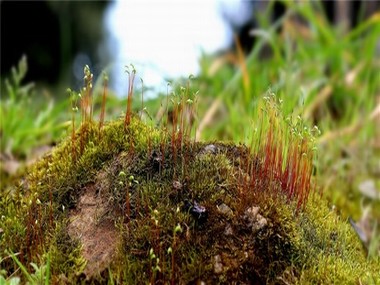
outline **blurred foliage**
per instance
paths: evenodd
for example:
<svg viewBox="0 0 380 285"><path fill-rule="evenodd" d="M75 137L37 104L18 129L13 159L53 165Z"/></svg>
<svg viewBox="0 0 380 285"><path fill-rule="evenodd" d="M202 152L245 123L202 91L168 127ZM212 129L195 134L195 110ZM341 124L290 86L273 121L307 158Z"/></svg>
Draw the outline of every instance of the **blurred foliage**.
<svg viewBox="0 0 380 285"><path fill-rule="evenodd" d="M60 136L65 125L61 123L61 117L67 110L65 102L55 103L53 98L47 96L42 98L37 96L34 91L34 83L23 84L22 81L27 72L27 61L25 55L20 61L17 67L12 68L10 79L5 79L5 94L1 99L1 131L1 153L8 154L20 158L26 158L31 152L36 147L47 144L48 145L57 140Z"/></svg>
<svg viewBox="0 0 380 285"><path fill-rule="evenodd" d="M327 136L328 131L357 122L374 110L376 97L380 91L380 79L378 75L380 64L377 44L380 37L380 14L376 14L358 26L347 34L342 34L339 29L329 24L317 2L294 3L290 1L285 1L288 9L285 15L272 25L267 21L269 12L257 16L260 22L260 28L250 31L256 39L255 47L246 58L241 54L238 42L234 54L227 54L214 58L205 55L200 62L201 72L197 79L200 90L201 98L213 97L220 102L214 113L206 123L213 126L202 134L203 139L216 138L238 140L245 140L240 136L241 126L247 125L248 120L254 118L256 102L271 88L284 102L284 107L286 112L304 116L312 124L319 124ZM210 117L202 115L210 111L209 104L204 105L200 115L203 120ZM364 133L373 131L374 124L368 130ZM218 116L221 112L223 116Z"/></svg>

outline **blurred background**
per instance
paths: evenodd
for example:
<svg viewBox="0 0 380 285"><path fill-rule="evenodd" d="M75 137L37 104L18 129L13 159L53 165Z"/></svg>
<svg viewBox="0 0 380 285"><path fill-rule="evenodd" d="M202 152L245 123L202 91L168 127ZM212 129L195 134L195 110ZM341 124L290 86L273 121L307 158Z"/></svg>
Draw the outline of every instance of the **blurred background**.
<svg viewBox="0 0 380 285"><path fill-rule="evenodd" d="M137 70L136 95L138 99L143 88L146 99L145 103L154 121L159 117L161 102L178 84L189 85L193 93L198 92L198 108L196 116L197 139L244 142L251 130L258 101L271 89L283 102L283 112L289 116L301 116L310 126L317 125L322 132L318 139L318 188L344 218L351 217L363 232L369 256L379 255L380 241L380 90L380 1L374 1L194 1L148 1L117 0L113 1L0 1L1 25L1 154L1 191L5 191L12 181L23 175L26 166L48 151L68 133L70 124L70 101L66 91L67 87L79 91L83 86L83 68L87 63L94 74L95 112L99 110L104 70L108 74L110 86L106 114L108 120L118 117L125 110L128 81L125 66L133 63ZM139 110L139 99L134 109Z"/></svg>

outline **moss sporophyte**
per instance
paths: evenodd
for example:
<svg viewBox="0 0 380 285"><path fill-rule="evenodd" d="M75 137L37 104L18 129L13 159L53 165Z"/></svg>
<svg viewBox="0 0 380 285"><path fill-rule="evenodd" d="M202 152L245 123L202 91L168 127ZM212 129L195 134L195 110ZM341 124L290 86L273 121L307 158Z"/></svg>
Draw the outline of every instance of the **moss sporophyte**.
<svg viewBox="0 0 380 285"><path fill-rule="evenodd" d="M104 111L107 95L107 77L104 81L100 120L96 122L93 115L92 76L89 67L84 68L85 87L77 94L70 90L72 115L72 133L49 154L32 166L27 177L1 198L1 211L0 228L5 231L0 236L2 277L20 274L19 264L23 264L28 271L34 271L28 264L48 265L48 273L41 277L51 283L106 282L124 284L187 284L192 283L221 284L241 283L254 284L278 283L291 284L369 284L378 282L379 263L375 260L367 260L358 239L348 223L328 208L327 204L316 190L313 174L315 155L314 138L319 129L309 127L299 118L286 118L282 115L280 103L271 92L261 101L251 134L250 143L238 145L220 142L197 142L191 138L195 130L191 114L196 114L195 99L190 94L188 85L166 101L172 104L171 110L167 107L162 126L154 127L132 112L133 84L136 70L129 71L129 88L126 113L119 120L104 122ZM81 113L81 122L74 122L78 99ZM11 252L18 255L14 258L7 258Z"/></svg>

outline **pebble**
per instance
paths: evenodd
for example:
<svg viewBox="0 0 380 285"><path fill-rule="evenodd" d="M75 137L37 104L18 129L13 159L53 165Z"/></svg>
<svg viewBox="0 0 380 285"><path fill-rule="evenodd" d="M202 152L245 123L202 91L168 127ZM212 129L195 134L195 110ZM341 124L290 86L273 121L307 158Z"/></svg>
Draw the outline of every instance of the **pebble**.
<svg viewBox="0 0 380 285"><path fill-rule="evenodd" d="M233 214L233 212L230 207L223 203L221 205L217 206L219 212L225 215L228 215L229 216Z"/></svg>
<svg viewBox="0 0 380 285"><path fill-rule="evenodd" d="M215 257L214 255L214 273L219 274L223 272L223 266L222 262L221 257L220 255L216 255Z"/></svg>
<svg viewBox="0 0 380 285"><path fill-rule="evenodd" d="M243 218L248 222L248 226L252 228L253 232L258 232L256 231L260 230L265 227L268 223L267 221L262 215L258 214L260 208L259 207L251 206L253 207L249 207L244 213L244 217Z"/></svg>

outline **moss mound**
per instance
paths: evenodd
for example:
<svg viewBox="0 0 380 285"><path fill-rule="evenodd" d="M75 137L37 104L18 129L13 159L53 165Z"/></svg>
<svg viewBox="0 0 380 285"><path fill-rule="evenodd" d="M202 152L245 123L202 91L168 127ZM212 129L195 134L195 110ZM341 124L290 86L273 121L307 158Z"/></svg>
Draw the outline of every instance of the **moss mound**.
<svg viewBox="0 0 380 285"><path fill-rule="evenodd" d="M71 138L66 140L49 155L35 164L27 178L16 188L1 197L1 254L18 253L19 260L24 264L34 263L49 266L52 283L85 283L156 284L232 283L255 284L357 283L366 284L379 282L375 273L380 271L378 260L367 260L359 240L347 222L340 219L316 193L300 207L297 200L286 194L282 180L275 175L266 175L266 165L260 157L252 153L247 147L221 143L199 143L178 137L174 139L168 132L151 127L133 117L126 128L122 120L107 123L101 130L97 124L90 122L83 124L76 134L76 142ZM10 274L17 270L17 264L9 257L2 260L1 266Z"/></svg>

